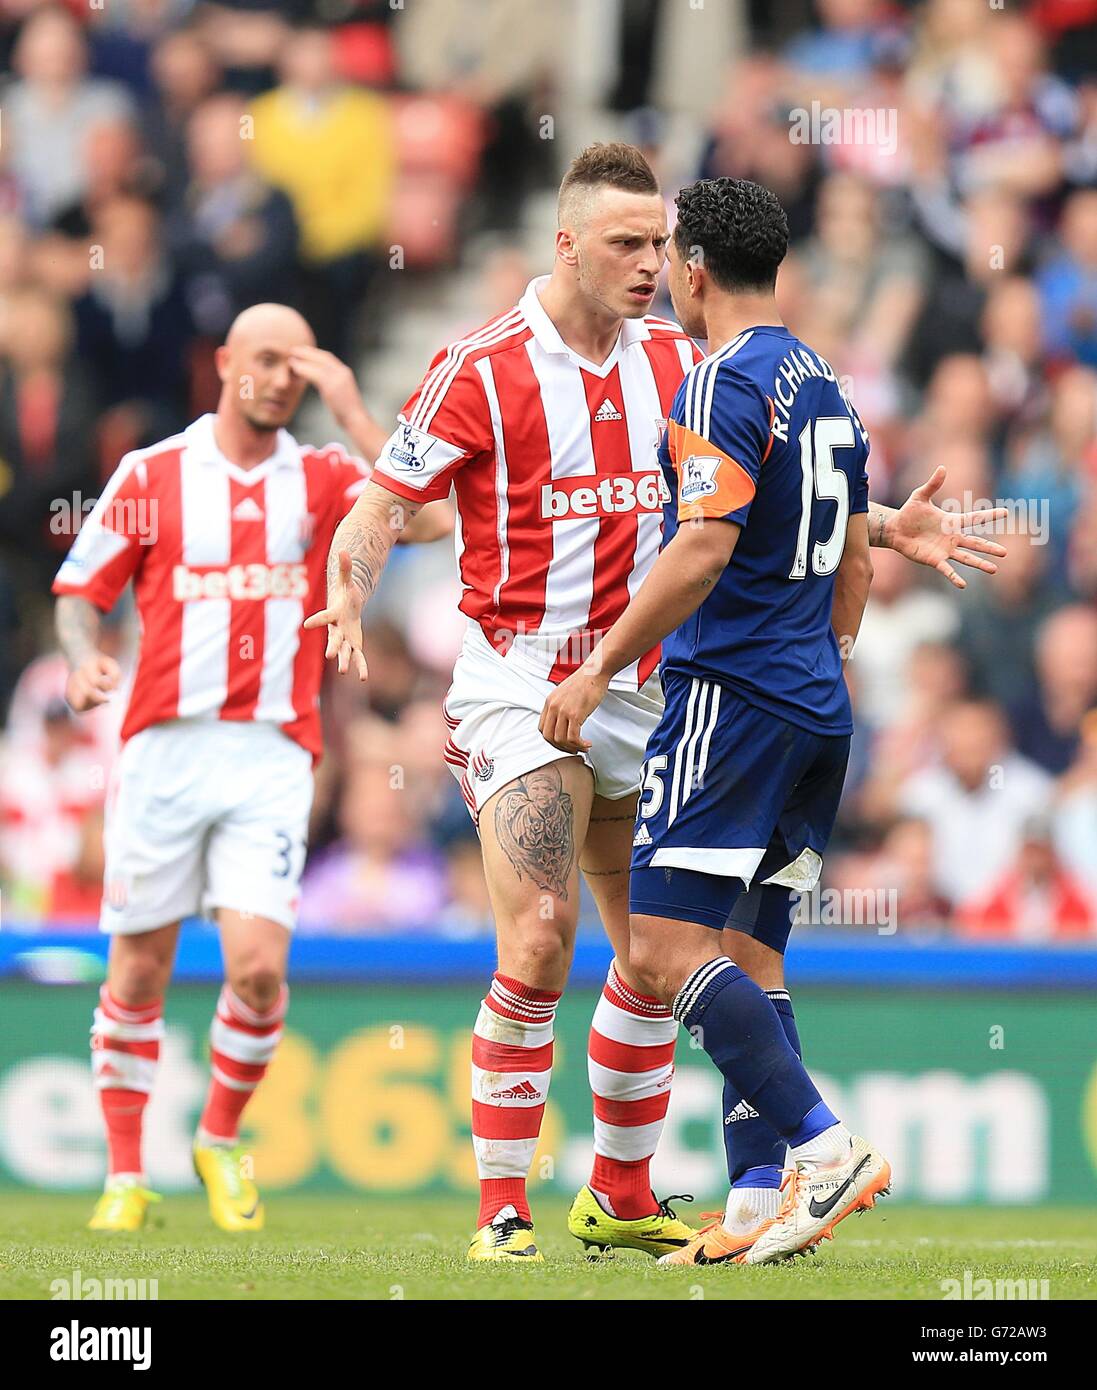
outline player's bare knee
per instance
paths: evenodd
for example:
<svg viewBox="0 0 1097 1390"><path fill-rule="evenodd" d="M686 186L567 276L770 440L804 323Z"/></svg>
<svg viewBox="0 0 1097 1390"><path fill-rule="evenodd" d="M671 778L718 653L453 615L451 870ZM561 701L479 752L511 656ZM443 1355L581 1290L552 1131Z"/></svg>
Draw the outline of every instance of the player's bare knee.
<svg viewBox="0 0 1097 1390"><path fill-rule="evenodd" d="M574 942L575 923L570 913L546 919L531 917L516 921L505 935L505 945L501 957L507 968L505 973L512 973L524 983L536 988L561 989L568 971Z"/></svg>
<svg viewBox="0 0 1097 1390"><path fill-rule="evenodd" d="M539 937L523 941L515 955L515 973L522 982L536 988L559 988L567 972L570 961L570 948L558 935L546 933Z"/></svg>
<svg viewBox="0 0 1097 1390"><path fill-rule="evenodd" d="M630 935L629 956L629 972L636 986L646 994L666 1001L667 979L667 955L664 943L657 934L634 922Z"/></svg>
<svg viewBox="0 0 1097 1390"><path fill-rule="evenodd" d="M268 1012L277 1003L283 983L283 970L274 963L258 959L244 963L229 974L228 982L231 989L247 1006L261 1013Z"/></svg>
<svg viewBox="0 0 1097 1390"><path fill-rule="evenodd" d="M110 970L108 984L112 998L123 1008L137 1009L156 1001L163 992L163 973L157 962L146 957L138 956Z"/></svg>
<svg viewBox="0 0 1097 1390"><path fill-rule="evenodd" d="M132 937L117 937L112 948L108 970L108 986L115 1001L124 1008L139 1008L154 1002L163 994L170 971L170 954L166 955L159 944L145 939L143 933Z"/></svg>

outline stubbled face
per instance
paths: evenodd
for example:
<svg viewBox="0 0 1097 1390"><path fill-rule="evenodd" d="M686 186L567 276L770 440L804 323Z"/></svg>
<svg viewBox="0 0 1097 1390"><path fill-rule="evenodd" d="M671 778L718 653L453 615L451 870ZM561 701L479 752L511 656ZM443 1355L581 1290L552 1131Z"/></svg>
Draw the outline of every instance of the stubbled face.
<svg viewBox="0 0 1097 1390"><path fill-rule="evenodd" d="M284 328L278 325L251 333L223 348L219 371L221 382L230 387L229 394L235 409L256 429L272 431L287 426L296 412L308 385L290 369L289 360L293 348L313 339L303 337L300 325L287 324Z"/></svg>
<svg viewBox="0 0 1097 1390"><path fill-rule="evenodd" d="M708 335L700 300L690 295L687 265L672 238L668 247L668 284L676 319L690 336L703 339Z"/></svg>
<svg viewBox="0 0 1097 1390"><path fill-rule="evenodd" d="M640 318L649 311L657 289L658 277L664 263L668 238L665 206L659 194L639 194L604 186L587 194L578 202L579 211L571 226L565 225L563 243L566 253L574 254L579 287L584 294L618 318Z"/></svg>

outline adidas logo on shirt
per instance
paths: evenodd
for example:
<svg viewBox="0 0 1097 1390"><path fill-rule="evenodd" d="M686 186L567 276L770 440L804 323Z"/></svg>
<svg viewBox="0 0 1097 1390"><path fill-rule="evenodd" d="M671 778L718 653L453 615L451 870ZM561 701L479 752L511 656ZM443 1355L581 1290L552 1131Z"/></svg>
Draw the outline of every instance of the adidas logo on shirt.
<svg viewBox="0 0 1097 1390"><path fill-rule="evenodd" d="M648 845L652 844L652 838L646 825L641 825L634 837L633 843L633 847Z"/></svg>
<svg viewBox="0 0 1097 1390"><path fill-rule="evenodd" d="M618 421L624 418L607 396L593 417L595 421Z"/></svg>
<svg viewBox="0 0 1097 1390"><path fill-rule="evenodd" d="M252 497L244 497L231 512L233 520L250 521L263 521L263 511Z"/></svg>

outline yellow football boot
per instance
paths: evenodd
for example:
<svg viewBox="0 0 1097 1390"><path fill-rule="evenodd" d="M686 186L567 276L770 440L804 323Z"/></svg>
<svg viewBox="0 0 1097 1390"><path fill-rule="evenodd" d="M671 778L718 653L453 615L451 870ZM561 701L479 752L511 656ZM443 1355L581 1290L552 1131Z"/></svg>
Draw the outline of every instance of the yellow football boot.
<svg viewBox="0 0 1097 1390"><path fill-rule="evenodd" d="M642 1250L656 1258L687 1246L695 1237L696 1231L678 1218L668 1203L674 1200L693 1201L692 1197L684 1194L661 1201L656 1212L648 1216L626 1220L609 1215L600 1204L589 1186L584 1186L575 1198L568 1216L568 1230L588 1251L593 1249L597 1254L609 1254L616 1248Z"/></svg>
<svg viewBox="0 0 1097 1390"><path fill-rule="evenodd" d="M265 1214L256 1186L250 1177L252 1158L243 1144L203 1146L196 1144L193 1150L194 1170L206 1190L212 1219L217 1226L230 1232L263 1230Z"/></svg>
<svg viewBox="0 0 1097 1390"><path fill-rule="evenodd" d="M95 1231L112 1232L137 1232L144 1225L149 1205L162 1200L160 1195L147 1189L132 1181L110 1182L97 1201L92 1217L88 1223L88 1229Z"/></svg>
<svg viewBox="0 0 1097 1390"><path fill-rule="evenodd" d="M490 1223L486 1224L477 1231L469 1247L468 1256L469 1261L496 1260L531 1263L544 1262L536 1243L533 1225L519 1216L513 1205L507 1205L500 1210Z"/></svg>

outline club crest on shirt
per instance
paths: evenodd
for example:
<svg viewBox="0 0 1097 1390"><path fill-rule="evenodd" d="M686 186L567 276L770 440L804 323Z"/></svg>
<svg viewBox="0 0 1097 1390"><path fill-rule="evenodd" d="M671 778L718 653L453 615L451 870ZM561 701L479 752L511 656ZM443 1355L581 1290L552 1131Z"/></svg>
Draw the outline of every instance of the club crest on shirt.
<svg viewBox="0 0 1097 1390"><path fill-rule="evenodd" d="M703 456L691 455L683 461L680 470L679 498L681 502L687 504L696 502L705 497L713 495L717 490L715 476L723 460L718 456Z"/></svg>
<svg viewBox="0 0 1097 1390"><path fill-rule="evenodd" d="M298 542L303 552L311 548L314 538L316 517L311 513L306 513L298 522Z"/></svg>

